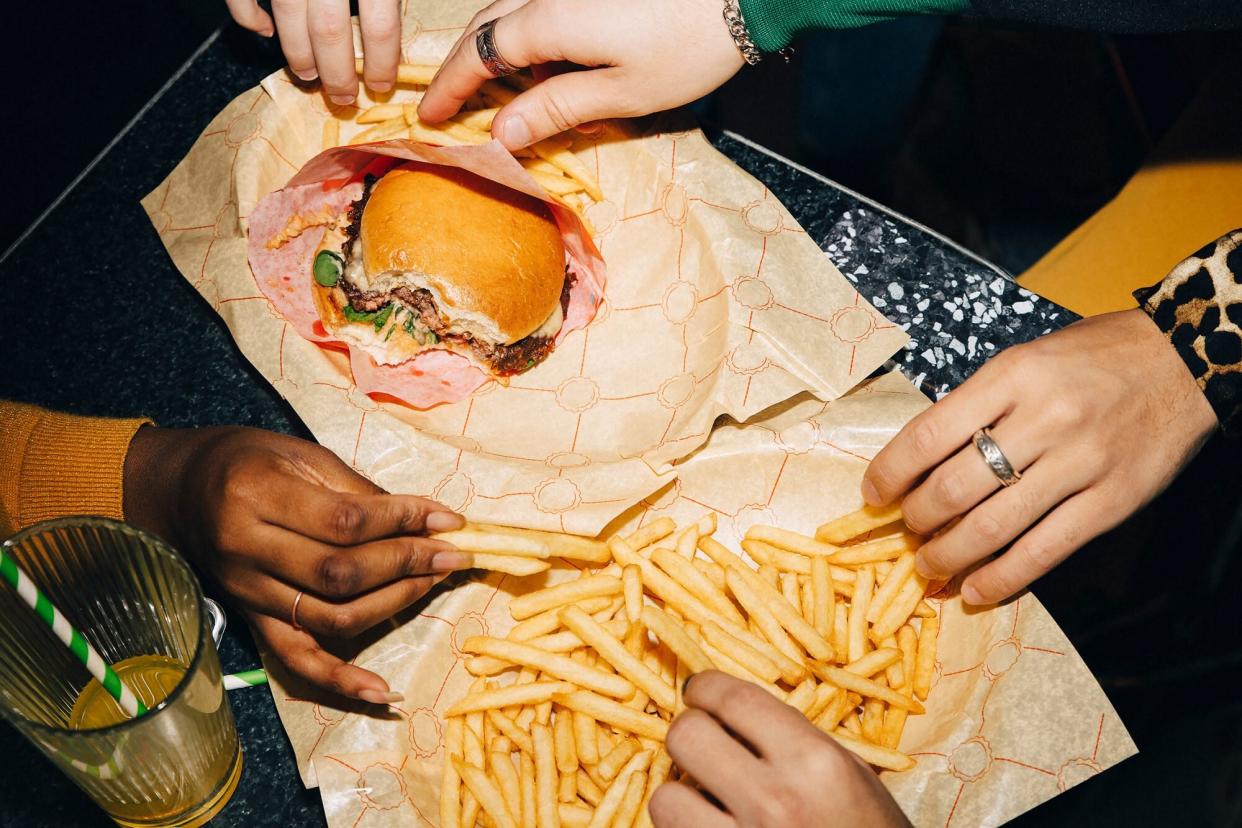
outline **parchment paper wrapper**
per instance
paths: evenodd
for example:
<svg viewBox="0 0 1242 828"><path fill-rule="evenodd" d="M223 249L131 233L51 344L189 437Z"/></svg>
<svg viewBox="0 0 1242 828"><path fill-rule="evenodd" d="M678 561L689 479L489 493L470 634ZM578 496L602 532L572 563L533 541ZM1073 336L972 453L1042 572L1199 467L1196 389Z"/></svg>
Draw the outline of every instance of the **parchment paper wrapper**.
<svg viewBox="0 0 1242 828"><path fill-rule="evenodd" d="M142 202L178 268L223 317L243 353L289 402L321 443L388 490L432 496L475 519L594 535L621 511L671 480L672 462L700 446L722 412L742 420L804 389L833 400L875 370L906 341L906 336L862 299L766 188L720 154L696 131L623 138L615 128L599 139L575 138L575 152L599 180L606 199L586 211L608 271L605 299L590 326L565 336L548 360L514 379L507 389L487 382L464 401L424 411L372 400L357 387L344 355L323 350L299 336L260 292L246 261L246 218L264 196L283 187L319 150L328 112L319 91L299 89L282 71L238 98L213 120L180 165ZM407 8L405 54L409 60L439 61L474 12L474 3L434 0ZM411 100L416 93L400 89L391 100ZM359 127L343 122L343 139Z"/></svg>
<svg viewBox="0 0 1242 828"><path fill-rule="evenodd" d="M997 825L1132 755L1136 750L1119 717L1067 639L1033 594L989 611L968 611L950 588L945 598L932 599L942 613L937 663L926 715L909 717L900 748L919 760L914 771L881 776L916 826ZM417 618L399 620L400 626L358 653L354 662L381 673L406 699L389 720L335 710L269 663L277 706L292 740L305 780L318 782L331 828L437 824L442 722L437 713L465 694L472 679L461 664L458 645L472 634L503 634L513 625L506 608L513 595L544 585L545 577L519 579L494 575L441 595ZM625 513L612 528L625 532L663 514L688 523L710 509L718 513L717 538L734 549L750 524L764 521L810 533L825 518L861 506L856 492L867 460L928 402L897 373L879 377L829 405L805 394L755 422L718 426L705 446L676 466L677 480Z"/></svg>
<svg viewBox="0 0 1242 828"><path fill-rule="evenodd" d="M719 538L736 549L738 536L758 520L807 531L826 517L856 508L864 463L927 401L899 376L887 375L848 392L903 344L905 337L857 295L767 189L712 149L699 132L657 133L634 138L576 139L575 152L598 176L607 199L587 211L608 269L605 300L590 327L567 336L550 359L505 388L488 382L465 401L422 412L374 401L356 387L344 356L327 352L298 336L260 293L246 262L246 215L318 152L327 110L319 93L299 89L278 73L232 103L208 126L188 156L143 203L179 270L221 315L244 354L290 403L322 443L389 490L431 495L474 519L591 534L629 528L663 513L688 520L711 508L719 513ZM1135 748L1098 685L1046 612L1030 595L991 612L967 613L956 598L945 599L936 680L926 716L910 718L902 747L920 759L917 770L885 779L917 825L997 824L1130 755ZM492 574L437 596L421 614L404 613L371 633L345 656L382 675L407 699L393 715L379 718L296 685L269 659L273 693L307 785L320 784L331 826L436 824L443 710L468 684L458 645L472 634L506 632L510 597L574 573L566 567L527 580ZM404 58L416 62L439 61L479 4L429 0L407 5L403 20ZM712 429L721 412L736 421Z"/></svg>

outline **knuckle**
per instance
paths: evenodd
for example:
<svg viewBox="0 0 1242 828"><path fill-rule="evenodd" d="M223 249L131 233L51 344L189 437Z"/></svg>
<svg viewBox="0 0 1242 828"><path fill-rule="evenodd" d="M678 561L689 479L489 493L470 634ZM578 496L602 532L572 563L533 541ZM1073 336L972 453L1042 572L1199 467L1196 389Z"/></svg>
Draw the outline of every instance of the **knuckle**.
<svg viewBox="0 0 1242 828"><path fill-rule="evenodd" d="M649 805L649 812L656 825L672 824L672 820L676 807L673 797L673 789L667 783L658 787L651 797Z"/></svg>
<svg viewBox="0 0 1242 828"><path fill-rule="evenodd" d="M320 43L329 46L339 44L352 37L351 26L348 18L341 15L330 9L312 12L308 21L311 32Z"/></svg>
<svg viewBox="0 0 1242 828"><path fill-rule="evenodd" d="M358 562L345 553L335 552L322 557L318 565L319 592L330 597L344 597L354 594L358 589L362 574Z"/></svg>
<svg viewBox="0 0 1242 828"><path fill-rule="evenodd" d="M1056 565L1058 558L1056 549L1048 543L1037 541L1026 541L1013 551L1018 553L1020 562L1030 579L1048 572Z"/></svg>
<svg viewBox="0 0 1242 828"><path fill-rule="evenodd" d="M1002 523L990 514L976 510L968 517L968 526L969 532L988 545L992 549L997 548L1007 540L1005 528Z"/></svg>
<svg viewBox="0 0 1242 828"><path fill-rule="evenodd" d="M352 500L342 500L333 506L328 519L330 531L334 539L340 543L353 543L358 539L366 520L366 513L362 505Z"/></svg>
<svg viewBox="0 0 1242 828"><path fill-rule="evenodd" d="M912 424L910 434L910 443L913 449L922 457L929 457L935 452L940 432L938 425L930 418L925 417Z"/></svg>
<svg viewBox="0 0 1242 828"><path fill-rule="evenodd" d="M967 485L964 474L957 469L943 467L935 473L933 487L933 496L940 504L956 511L966 505Z"/></svg>
<svg viewBox="0 0 1242 828"><path fill-rule="evenodd" d="M780 790L782 786L769 783L760 786L766 789L758 806L758 817L761 824L766 827L786 826L802 824L800 801L797 797L789 796L786 791Z"/></svg>
<svg viewBox="0 0 1242 828"><path fill-rule="evenodd" d="M669 750L679 752L684 755L692 749L705 724L707 713L694 709L687 709L675 718L670 726L667 737Z"/></svg>
<svg viewBox="0 0 1242 828"><path fill-rule="evenodd" d="M327 619L326 631L330 636L340 638L350 638L363 631L360 620L353 610L341 607L331 611Z"/></svg>
<svg viewBox="0 0 1242 828"><path fill-rule="evenodd" d="M575 115L574 106L563 93L555 90L550 90L543 96L543 107L545 116L554 129L558 132L567 130L578 124L582 120Z"/></svg>
<svg viewBox="0 0 1242 828"><path fill-rule="evenodd" d="M1044 417L1052 424L1061 428L1071 427L1077 424L1082 420L1083 412L1081 405L1074 399L1064 396L1057 396L1048 401L1044 408Z"/></svg>
<svg viewBox="0 0 1242 828"><path fill-rule="evenodd" d="M272 6L273 10L279 13L292 12L300 9L304 4L304 0L272 0Z"/></svg>

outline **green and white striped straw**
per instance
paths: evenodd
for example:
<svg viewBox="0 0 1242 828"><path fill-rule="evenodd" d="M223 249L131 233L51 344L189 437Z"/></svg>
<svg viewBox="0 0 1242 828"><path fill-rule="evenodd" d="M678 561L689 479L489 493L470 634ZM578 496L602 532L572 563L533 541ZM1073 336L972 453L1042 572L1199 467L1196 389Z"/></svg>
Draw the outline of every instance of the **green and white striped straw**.
<svg viewBox="0 0 1242 828"><path fill-rule="evenodd" d="M148 709L132 690L122 683L112 668L47 598L15 561L7 549L0 548L0 574L82 663L90 673L118 703L124 712L131 718L147 713Z"/></svg>
<svg viewBox="0 0 1242 828"><path fill-rule="evenodd" d="M268 684L268 678L264 669L254 669L229 675L223 676L223 685L225 690L232 690Z"/></svg>

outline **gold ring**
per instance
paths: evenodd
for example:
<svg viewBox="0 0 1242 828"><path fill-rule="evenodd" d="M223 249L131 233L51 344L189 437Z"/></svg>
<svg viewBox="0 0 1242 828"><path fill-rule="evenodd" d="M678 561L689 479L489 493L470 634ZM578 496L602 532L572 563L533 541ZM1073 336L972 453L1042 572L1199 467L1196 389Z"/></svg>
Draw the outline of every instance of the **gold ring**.
<svg viewBox="0 0 1242 828"><path fill-rule="evenodd" d="M295 597L292 604L290 618L292 627L297 631L302 631L303 627L298 622L298 612L299 606L304 594L302 591L299 591Z"/></svg>

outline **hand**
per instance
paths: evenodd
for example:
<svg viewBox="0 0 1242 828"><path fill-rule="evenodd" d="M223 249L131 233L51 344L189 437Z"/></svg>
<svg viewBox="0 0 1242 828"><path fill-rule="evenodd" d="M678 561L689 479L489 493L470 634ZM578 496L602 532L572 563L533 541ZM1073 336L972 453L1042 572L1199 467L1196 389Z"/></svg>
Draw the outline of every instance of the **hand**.
<svg viewBox="0 0 1242 828"><path fill-rule="evenodd" d="M321 78L325 93L339 106L354 103L358 91L353 38L348 0L273 0L274 28L272 17L258 6L257 0L226 0L231 16L242 27L268 37L278 31L283 52L294 75L305 81ZM387 92L394 84L400 59L401 22L397 0L359 0L359 20L364 52L364 79L368 88L376 92Z"/></svg>
<svg viewBox="0 0 1242 828"><path fill-rule="evenodd" d="M1007 598L1043 575L1091 539L1116 526L1162 491L1198 450L1216 426L1214 413L1181 359L1146 314L1138 309L1093 317L996 356L951 394L911 421L873 460L864 476L863 495L870 504L881 505L902 498L905 521L914 532L930 533L961 517L960 522L928 542L919 552L915 566L928 578L949 577L1013 542L1006 553L968 576L960 590L966 603L987 604ZM990 425L993 437L1023 479L1004 489L971 441L973 432Z"/></svg>
<svg viewBox="0 0 1242 828"><path fill-rule="evenodd" d="M169 429L144 427L136 434L125 463L124 509L128 520L165 538L218 582L245 614L272 652L295 673L310 682L346 696L381 704L399 701L380 676L345 662L321 648L316 637L343 638L356 636L415 602L448 572L469 567L472 559L449 544L418 535L461 527L463 519L436 503L419 497L386 494L321 446L299 439L250 428ZM301 630L292 624L291 610L298 591L304 593L296 613Z"/></svg>
<svg viewBox="0 0 1242 828"><path fill-rule="evenodd" d="M758 686L713 670L695 675L684 692L687 709L674 720L667 736L667 749L677 766L691 775L725 810L693 788L678 782L665 783L655 793L650 804L650 815L658 828L704 826L751 826L755 828L798 828L802 826L843 825L881 828L910 825L874 772L808 721L800 712L782 703Z"/></svg>
<svg viewBox="0 0 1242 828"><path fill-rule="evenodd" d="M588 69L563 73L548 78L503 107L493 122L492 135L513 151L570 128L603 118L637 116L685 104L719 87L745 63L725 25L719 0L499 0L476 14L452 50L419 105L418 117L433 124L450 117L492 76L481 63L475 43L475 32L484 21L498 19L494 32L497 50L515 68L565 61Z"/></svg>

